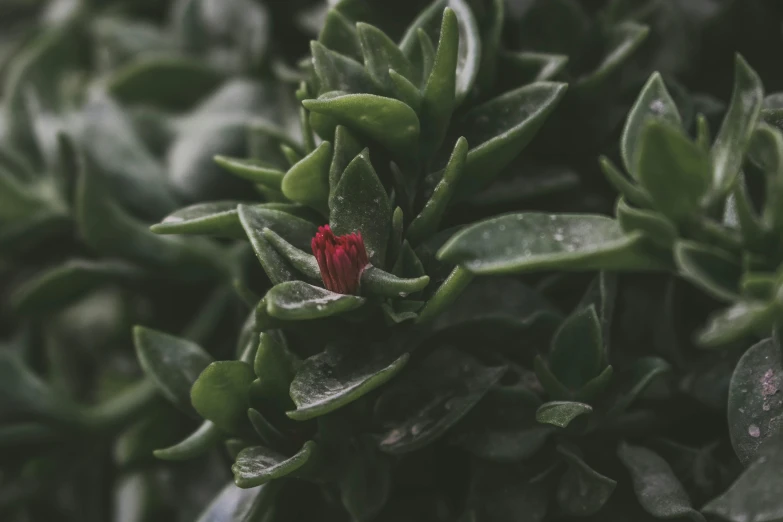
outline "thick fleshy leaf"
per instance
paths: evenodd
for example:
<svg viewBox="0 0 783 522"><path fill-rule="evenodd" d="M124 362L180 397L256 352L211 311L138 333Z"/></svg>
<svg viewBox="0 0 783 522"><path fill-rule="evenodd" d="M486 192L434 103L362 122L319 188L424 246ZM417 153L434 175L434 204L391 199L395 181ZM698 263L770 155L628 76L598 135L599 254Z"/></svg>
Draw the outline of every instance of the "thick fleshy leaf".
<svg viewBox="0 0 783 522"><path fill-rule="evenodd" d="M289 169L282 181L281 189L284 195L292 201L312 207L325 215L329 214L328 200L329 194L329 171L332 158L332 147L330 142L322 142L316 149Z"/></svg>
<svg viewBox="0 0 783 522"><path fill-rule="evenodd" d="M19 358L9 350L5 349L0 353L0 415L4 418L9 418L20 415L44 421L45 423L78 424L82 418L82 413L75 404L66 397L52 389L26 366Z"/></svg>
<svg viewBox="0 0 783 522"><path fill-rule="evenodd" d="M242 178L275 190L280 190L285 172L281 170L274 164L263 162L259 160L234 158L219 155L214 158L216 163L230 172L235 175Z"/></svg>
<svg viewBox="0 0 783 522"><path fill-rule="evenodd" d="M640 208L652 208L652 202L649 195L639 186L633 181L627 178L611 160L604 156L599 157L599 163L602 171L607 180L627 201Z"/></svg>
<svg viewBox="0 0 783 522"><path fill-rule="evenodd" d="M736 454L745 465L752 463L767 445L774 445L780 437L780 426L779 419L783 413L783 398L780 393L783 386L783 369L780 348L773 339L766 339L751 347L741 358L734 371L729 388L728 409L729 434Z"/></svg>
<svg viewBox="0 0 783 522"><path fill-rule="evenodd" d="M712 315L708 320L707 325L698 333L698 343L709 347L723 345L757 333L767 331L774 321L777 311L773 304L761 301L749 300L744 300L736 303L731 306Z"/></svg>
<svg viewBox="0 0 783 522"><path fill-rule="evenodd" d="M602 508L614 491L617 482L599 473L593 469L580 457L564 446L558 446L557 450L568 464L568 468L559 481L556 494L559 507L568 516L580 517L592 515Z"/></svg>
<svg viewBox="0 0 783 522"><path fill-rule="evenodd" d="M363 146L345 126L338 125L335 131L334 146L334 151L332 161L329 172L329 183L330 187L329 204L330 209L334 207L334 194L341 178L346 168L357 155L363 150Z"/></svg>
<svg viewBox="0 0 783 522"><path fill-rule="evenodd" d="M622 197L618 202L616 209L616 218L624 232L628 234L641 233L645 238L655 245L664 249L668 250L672 248L678 237L678 231L675 225L664 216L657 212L635 208L628 206Z"/></svg>
<svg viewBox="0 0 783 522"><path fill-rule="evenodd" d="M416 278L401 278L377 268L369 266L362 272L361 279L361 285L362 293L377 295L381 296L402 298L406 297L410 294L424 290L429 283L430 279L428 276L424 276Z"/></svg>
<svg viewBox="0 0 783 522"><path fill-rule="evenodd" d="M270 316L285 320L307 320L323 318L348 312L362 306L365 302L364 298L356 296L335 293L320 287L313 286L302 281L289 281L277 285L268 291L265 298L267 311Z"/></svg>
<svg viewBox="0 0 783 522"><path fill-rule="evenodd" d="M254 240L262 238L263 230L269 228L297 248L309 251L311 239L317 231L317 226L310 221L294 215L288 212L258 205L240 205L237 210L243 227L252 244Z"/></svg>
<svg viewBox="0 0 783 522"><path fill-rule="evenodd" d="M339 123L378 142L395 155L406 158L415 156L418 146L420 129L418 117L410 107L400 101L371 94L338 94L334 96L323 96L316 100L303 100L303 105L312 112L332 118Z"/></svg>
<svg viewBox="0 0 783 522"><path fill-rule="evenodd" d="M761 81L757 74L741 56L737 55L735 60L734 79L734 88L730 104L722 125L717 135L711 152L713 168L713 186L715 190L722 192L728 191L740 171L745 153L749 144L761 110L764 95Z"/></svg>
<svg viewBox="0 0 783 522"><path fill-rule="evenodd" d="M383 268L386 263L386 254L391 226L392 208L385 190L370 161L369 150L365 149L346 167L334 192L334 197L330 217L331 227L335 234L341 235L359 232L362 236L369 257L372 263Z"/></svg>
<svg viewBox="0 0 783 522"><path fill-rule="evenodd" d="M608 32L606 45L607 50L595 69L578 80L575 87L579 91L591 92L601 87L611 76L639 47L644 41L650 32L650 28L630 21L624 21L610 28Z"/></svg>
<svg viewBox="0 0 783 522"><path fill-rule="evenodd" d="M320 269L317 261L314 255L303 251L297 248L270 229L264 229L263 234L266 239L287 262L306 277L314 281L321 281L321 276Z"/></svg>
<svg viewBox="0 0 783 522"><path fill-rule="evenodd" d="M584 403L564 401L552 401L541 405L536 412L536 420L541 423L546 424L550 424L562 428L566 428L572 421L578 417L592 413L593 409L592 407Z"/></svg>
<svg viewBox="0 0 783 522"><path fill-rule="evenodd" d="M220 250L212 243L200 238L163 237L150 232L145 225L124 211L109 195L104 179L95 170L91 161L86 157L78 183L76 197L76 222L81 236L89 246L104 254L126 258L155 269L175 273L178 277L195 278L210 278L225 268L220 257Z"/></svg>
<svg viewBox="0 0 783 522"><path fill-rule="evenodd" d="M483 459L498 462L519 462L531 457L542 448L555 428L539 424L535 419L535 412L541 403L537 395L520 386L513 387L495 386L490 390L482 401L480 407L475 408L456 426L449 438L450 442Z"/></svg>
<svg viewBox="0 0 783 522"><path fill-rule="evenodd" d="M646 511L657 518L664 519L689 518L695 522L705 522L704 517L697 511L693 509L687 493L667 462L654 452L646 448L622 443L618 449L618 456L630 473L638 501Z"/></svg>
<svg viewBox="0 0 783 522"><path fill-rule="evenodd" d="M198 377L209 364L215 359L194 342L143 327L137 326L133 331L135 345L137 357L145 373L156 385L167 399L188 414L195 415L190 399L191 388Z"/></svg>
<svg viewBox="0 0 783 522"><path fill-rule="evenodd" d="M752 136L747 156L762 169L766 176L766 189L764 202L763 223L776 232L783 230L783 193L783 137L780 130L765 124L759 124Z"/></svg>
<svg viewBox="0 0 783 522"><path fill-rule="evenodd" d="M368 438L358 440L352 447L350 456L339 483L341 500L345 508L355 520L374 520L387 502L392 490L392 467L389 457L378 453L372 440Z"/></svg>
<svg viewBox="0 0 783 522"><path fill-rule="evenodd" d="M258 382L253 385L253 395L274 401L284 410L291 406L291 401L289 395L289 388L297 369L301 365L301 361L297 356L290 352L285 344L285 338L280 334L275 334L268 332L262 332L259 337L259 342L253 366Z"/></svg>
<svg viewBox="0 0 783 522"><path fill-rule="evenodd" d="M326 414L354 401L385 383L401 371L410 357L406 352L400 355L389 353L387 345L330 346L323 352L305 360L299 369L290 387L290 395L297 406L296 410L288 412L288 416L296 420L305 420Z"/></svg>
<svg viewBox="0 0 783 522"><path fill-rule="evenodd" d="M455 11L459 25L459 39L455 103L459 105L466 99L473 88L481 65L481 36L476 19L472 9L466 0L449 0L449 7Z"/></svg>
<svg viewBox="0 0 783 522"><path fill-rule="evenodd" d="M666 87L660 74L656 72L649 79L640 93L626 120L621 141L621 150L623 162L626 169L634 178L638 179L635 162L641 142L642 132L648 121L652 119L664 121L676 127L681 126L681 118L676 105Z"/></svg>
<svg viewBox="0 0 783 522"><path fill-rule="evenodd" d="M248 417L254 429L265 446L271 449L279 449L288 447L290 444L285 435L278 430L268 419L257 410L251 408L248 411ZM255 380L254 386L261 381Z"/></svg>
<svg viewBox="0 0 783 522"><path fill-rule="evenodd" d="M675 246L674 252L677 265L681 275L707 293L718 299L731 302L739 299L739 286L742 275L742 267L740 262L728 253L718 248L690 241L679 241Z"/></svg>
<svg viewBox="0 0 783 522"><path fill-rule="evenodd" d="M441 284L427 302L419 315L418 322L425 323L433 320L453 303L474 278L473 274L457 265Z"/></svg>
<svg viewBox="0 0 783 522"><path fill-rule="evenodd" d="M358 60L362 60L361 46L355 25L337 9L329 9L326 15L323 26L319 35L319 42L328 48L334 51Z"/></svg>
<svg viewBox="0 0 783 522"><path fill-rule="evenodd" d="M15 292L11 299L17 312L24 315L33 314L38 315L58 311L87 294L109 283L134 281L141 275L141 271L131 265L117 261L94 261L77 259L69 261L50 270L40 272L36 277L28 281Z"/></svg>
<svg viewBox="0 0 783 522"><path fill-rule="evenodd" d="M427 154L436 151L442 142L447 130L455 104L455 91L457 76L459 29L457 18L452 9L446 9L443 14L443 18L437 52L431 73L427 79L422 93L421 116L423 149Z"/></svg>
<svg viewBox="0 0 783 522"><path fill-rule="evenodd" d="M626 236L617 222L604 216L572 214L554 215L533 212L507 215L483 221L468 227L453 236L438 252L438 260L459 264L471 272L477 274L500 274L552 269L586 271L595 270L655 270L660 264L640 250L640 236Z"/></svg>
<svg viewBox="0 0 783 522"><path fill-rule="evenodd" d="M119 106L106 97L89 103L79 118L76 134L94 164L106 179L113 192L122 202L143 215L159 216L177 207L177 202L167 182L165 167L150 153L136 134L128 117Z"/></svg>
<svg viewBox="0 0 783 522"><path fill-rule="evenodd" d="M183 461L193 459L205 453L217 445L223 436L215 424L210 421L204 421L200 427L186 438L175 445L170 447L156 450L153 452L156 457L162 460L171 461Z"/></svg>
<svg viewBox="0 0 783 522"><path fill-rule="evenodd" d="M371 78L361 63L351 58L333 51L317 42L311 42L311 50L315 72L319 81L319 94L335 91L350 93L372 93L376 91Z"/></svg>
<svg viewBox="0 0 783 522"><path fill-rule="evenodd" d="M308 440L295 455L288 457L261 446L255 446L243 449L237 456L232 468L235 484L241 488L254 488L268 482L273 479L282 477L294 473L308 462L316 449L316 443Z"/></svg>
<svg viewBox="0 0 783 522"><path fill-rule="evenodd" d="M392 69L415 84L419 84L418 72L395 43L379 29L371 25L360 22L356 26L360 41L365 67L375 83L388 94L394 92L395 87L388 70Z"/></svg>
<svg viewBox="0 0 783 522"><path fill-rule="evenodd" d="M567 86L563 83L539 82L507 92L471 110L464 116L459 127L472 148L469 152L463 177L458 190L458 198L463 199L489 184L522 150L532 139L565 94Z"/></svg>
<svg viewBox="0 0 783 522"><path fill-rule="evenodd" d="M549 364L550 368L559 381L568 388L576 390L581 388L600 373L605 359L601 325L595 307L591 305L574 313L563 322L555 334L549 356Z"/></svg>
<svg viewBox="0 0 783 522"><path fill-rule="evenodd" d="M406 237L413 245L417 245L437 232L444 214L455 192L463 173L465 172L465 164L469 145L464 138L460 138L456 143L442 178L435 188L432 195L419 214L411 223L407 230Z"/></svg>
<svg viewBox="0 0 783 522"><path fill-rule="evenodd" d="M457 350L449 348L441 348L436 350L411 371L394 382L379 398L375 407L375 417L386 428L379 441L379 446L382 451L394 454L407 453L421 448L435 441L469 412L506 371L506 367L487 367L472 357Z"/></svg>
<svg viewBox="0 0 783 522"><path fill-rule="evenodd" d="M270 502L265 500L275 498L270 496L270 492L267 488L255 489L246 489L238 488L234 483L229 483L212 501L200 515L196 522L247 522L265 514L266 510L269 509Z"/></svg>
<svg viewBox="0 0 783 522"><path fill-rule="evenodd" d="M636 156L634 160L634 170L640 183L650 196L656 209L674 220L682 220L699 211L703 199L710 189L712 169L709 154L686 136L683 132L667 123L652 121L643 126L636 147Z"/></svg>
<svg viewBox="0 0 783 522"><path fill-rule="evenodd" d="M187 109L207 95L219 85L223 79L223 74L199 60L180 57L156 56L142 56L113 72L107 80L107 91L124 104L142 104L155 106L170 110L178 110Z"/></svg>
<svg viewBox="0 0 783 522"><path fill-rule="evenodd" d="M241 361L218 361L210 364L199 376L193 385L191 391L191 401L196 411L204 418L211 421L220 429L229 434L241 434L248 431L249 423L247 418L248 400L248 390L255 376L251 365Z"/></svg>
<svg viewBox="0 0 783 522"><path fill-rule="evenodd" d="M783 445L778 439L773 441L760 451L758 458L741 474L728 490L718 497L710 501L702 510L707 513L729 522L774 522L783 518L783 502L778 485L780 470L783 465Z"/></svg>
<svg viewBox="0 0 783 522"><path fill-rule="evenodd" d="M246 234L240 222L237 209L241 202L237 201L217 201L213 202L200 203L183 208L167 216L158 224L151 226L150 230L156 234L199 235L238 239L246 238Z"/></svg>
<svg viewBox="0 0 783 522"><path fill-rule="evenodd" d="M626 411L657 377L671 371L671 367L665 360L655 357L643 357L636 360L627 370L620 372L617 378L618 382L616 395L612 399L608 409L607 416L618 416Z"/></svg>

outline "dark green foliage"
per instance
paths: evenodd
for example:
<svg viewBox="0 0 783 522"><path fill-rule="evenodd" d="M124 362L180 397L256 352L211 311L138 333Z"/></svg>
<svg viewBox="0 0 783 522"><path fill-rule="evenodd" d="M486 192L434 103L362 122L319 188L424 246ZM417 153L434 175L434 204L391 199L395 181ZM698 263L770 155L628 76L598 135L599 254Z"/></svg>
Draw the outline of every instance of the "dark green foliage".
<svg viewBox="0 0 783 522"><path fill-rule="evenodd" d="M538 522L671 520L769 522L783 519L781 421L783 297L783 95L779 59L783 6L760 0L398 0L75 0L6 0L0 10L0 474L0 520L12 522L301 522Z"/></svg>

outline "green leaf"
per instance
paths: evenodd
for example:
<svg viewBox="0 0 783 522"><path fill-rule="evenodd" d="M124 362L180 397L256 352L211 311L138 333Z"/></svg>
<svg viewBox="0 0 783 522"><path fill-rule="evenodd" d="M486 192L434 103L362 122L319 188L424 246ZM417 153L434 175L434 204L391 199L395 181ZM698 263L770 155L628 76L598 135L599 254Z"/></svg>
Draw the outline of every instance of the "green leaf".
<svg viewBox="0 0 783 522"><path fill-rule="evenodd" d="M562 83L538 82L507 92L472 109L463 117L459 128L472 147L468 154L466 169L458 190L458 199L464 199L490 183L524 148L532 139L565 94L567 86Z"/></svg>
<svg viewBox="0 0 783 522"><path fill-rule="evenodd" d="M540 406L536 412L536 420L541 423L554 425L561 428L566 428L575 418L592 413L593 408L585 403L562 401L554 401L548 402Z"/></svg>
<svg viewBox="0 0 783 522"><path fill-rule="evenodd" d="M264 229L270 229L285 239L297 248L309 250L311 241L317 230L317 226L310 221L286 211L272 208L267 205L239 205L238 213L244 229L252 243L253 239L261 236Z"/></svg>
<svg viewBox="0 0 783 522"><path fill-rule="evenodd" d="M692 141L681 131L667 123L652 120L643 126L636 150L635 166L634 170L641 184L650 196L657 210L676 221L683 220L700 211L700 206L711 185L711 166L709 154Z"/></svg>
<svg viewBox="0 0 783 522"><path fill-rule="evenodd" d="M407 158L415 156L417 151L420 131L418 118L413 109L400 101L371 94L338 94L334 96L323 96L316 100L303 100L303 105L312 112L333 118L339 123L379 143L397 156Z"/></svg>
<svg viewBox="0 0 783 522"><path fill-rule="evenodd" d="M186 207L166 216L160 223L150 227L151 231L157 234L202 235L225 238L242 239L247 236L240 222L237 209L241 202L237 201L216 201L214 202L200 203Z"/></svg>
<svg viewBox="0 0 783 522"><path fill-rule="evenodd" d="M760 331L768 330L774 322L778 312L775 306L769 303L751 300L737 302L727 309L715 313L708 319L708 323L698 334L698 341L702 346L713 347L723 345L739 340L746 336L753 335Z"/></svg>
<svg viewBox="0 0 783 522"><path fill-rule="evenodd" d="M393 69L389 69L389 76L394 86L394 96L408 105L418 114L419 114L421 110L422 96L419 88Z"/></svg>
<svg viewBox="0 0 783 522"><path fill-rule="evenodd" d="M742 267L740 262L730 254L720 249L691 241L677 241L674 251L675 258L680 274L685 278L713 297L723 301L733 302L739 299L739 286L742 275Z"/></svg>
<svg viewBox="0 0 783 522"><path fill-rule="evenodd" d="M717 135L711 152L713 169L713 188L720 193L724 193L729 190L741 169L744 156L748 147L760 113L764 95L761 81L757 74L739 54L735 59L735 71L734 88L730 104L720 129Z"/></svg>
<svg viewBox="0 0 783 522"><path fill-rule="evenodd" d="M329 194L329 170L332 159L332 147L330 142L322 142L317 149L295 164L284 176L281 188L284 195L289 199L295 202L312 207L325 215L329 214L328 200Z"/></svg>
<svg viewBox="0 0 783 522"><path fill-rule="evenodd" d="M373 93L376 89L371 78L362 64L349 57L330 50L317 42L311 42L311 51L316 75L319 81L319 90L318 95L333 91L339 91L349 93Z"/></svg>
<svg viewBox="0 0 783 522"><path fill-rule="evenodd" d="M395 91L395 86L389 74L391 68L413 83L418 84L419 80L417 72L411 63L397 46L383 31L369 24L360 22L356 25L366 69L377 86L390 94Z"/></svg>
<svg viewBox="0 0 783 522"><path fill-rule="evenodd" d="M329 203L330 209L334 207L334 194L341 178L346 168L356 156L362 152L363 146L345 126L338 125L335 131L335 138L334 152L329 172L329 184L330 188Z"/></svg>
<svg viewBox="0 0 783 522"><path fill-rule="evenodd" d="M333 206L330 215L331 229L338 235L360 232L364 241L370 261L377 266L382 267L386 265L386 254L391 226L392 209L387 194L370 161L369 150L365 148L346 168L334 192Z"/></svg>
<svg viewBox="0 0 783 522"><path fill-rule="evenodd" d="M443 217L465 170L465 165L469 146L465 138L460 138L456 143L454 149L441 179L435 188L432 195L422 210L409 226L406 237L413 245L417 245L437 232Z"/></svg>
<svg viewBox="0 0 783 522"><path fill-rule="evenodd" d="M62 394L54 391L11 352L5 347L0 353L0 416L5 419L20 415L42 421L48 424L53 423L69 425L78 425L83 417L82 413L75 404Z"/></svg>
<svg viewBox="0 0 783 522"><path fill-rule="evenodd" d="M467 0L449 0L449 7L454 10L459 24L459 37L455 105L460 105L468 97L476 81L481 64L481 36L475 16Z"/></svg>
<svg viewBox="0 0 783 522"><path fill-rule="evenodd" d="M780 470L783 465L783 451L779 440L775 440L762 450L759 457L739 476L729 489L703 507L702 511L730 522L773 522L783 518L783 502L778 485Z"/></svg>
<svg viewBox="0 0 783 522"><path fill-rule="evenodd" d="M199 376L193 385L191 391L191 401L196 411L204 418L211 421L220 429L230 434L241 434L248 431L247 411L248 407L248 390L255 377L252 367L247 363L240 361L218 361L210 364Z"/></svg>
<svg viewBox="0 0 783 522"><path fill-rule="evenodd" d="M629 21L624 21L610 28L606 37L608 41L606 45L607 51L595 69L577 81L575 87L578 92L594 92L602 87L604 83L608 81L613 73L618 70L641 45L647 37L650 31L649 27Z"/></svg>
<svg viewBox="0 0 783 522"><path fill-rule="evenodd" d="M534 456L544 445L554 430L552 426L543 426L535 420L535 411L541 403L540 399L533 393L520 386L511 387L496 385L486 394L479 407L472 409L454 429L448 441L462 448L482 459L498 462L520 462Z"/></svg>
<svg viewBox="0 0 783 522"><path fill-rule="evenodd" d="M437 151L447 132L453 110L455 106L459 42L459 25L453 10L446 8L443 14L439 43L433 66L422 92L421 120L422 126L422 147L425 154Z"/></svg>
<svg viewBox="0 0 783 522"><path fill-rule="evenodd" d="M106 179L106 184L124 205L144 216L155 215L172 211L178 204L168 182L169 177L163 164L150 153L135 132L131 121L121 108L108 98L99 98L87 105L79 115L75 139L81 144L90 161L90 165L82 168L94 168Z"/></svg>
<svg viewBox="0 0 783 522"><path fill-rule="evenodd" d="M357 296L340 294L318 287L313 286L301 281L289 281L277 285L268 291L265 298L267 311L270 316L285 320L308 320L328 317L351 311L365 304L365 299Z"/></svg>
<svg viewBox="0 0 783 522"><path fill-rule="evenodd" d="M361 288L363 293L395 298L403 298L409 295L423 290L429 284L430 278L426 276L415 278L400 278L394 275L369 265L362 273L361 278Z"/></svg>
<svg viewBox="0 0 783 522"><path fill-rule="evenodd" d="M618 381L616 396L610 401L607 411L606 416L618 416L625 412L656 378L671 371L671 366L665 361L657 357L642 357L634 361L630 367L618 375Z"/></svg>
<svg viewBox="0 0 783 522"><path fill-rule="evenodd" d="M639 177L636 167L636 160L642 141L642 132L650 120L659 120L677 127L681 127L681 118L674 101L666 88L660 73L654 72L651 76L640 93L626 119L621 140L621 150L623 162L626 169L637 181Z"/></svg>
<svg viewBox="0 0 783 522"><path fill-rule="evenodd" d="M646 511L657 518L664 519L673 519L683 517L687 517L696 522L705 522L704 517L691 507L691 503L687 493L667 462L651 450L641 447L621 443L618 449L618 456L630 473L632 478L636 496L639 502Z"/></svg>
<svg viewBox="0 0 783 522"><path fill-rule="evenodd" d="M141 56L113 72L108 78L106 87L108 92L119 101L125 104L141 104L154 106L174 111L188 109L215 89L224 79L223 74L195 58L141 55Z"/></svg>
<svg viewBox="0 0 783 522"><path fill-rule="evenodd" d="M748 155L764 172L766 176L766 187L764 203L763 222L769 228L778 232L783 231L783 212L780 207L783 203L783 136L778 129L762 123L757 126L749 145Z"/></svg>
<svg viewBox="0 0 783 522"><path fill-rule="evenodd" d="M362 60L361 45L355 25L337 9L329 9L318 39L324 46L336 52L357 60Z"/></svg>
<svg viewBox="0 0 783 522"><path fill-rule="evenodd" d="M623 198L619 198L616 210L616 214L617 220L623 231L627 234L640 233L653 244L666 250L672 249L678 237L679 233L675 225L661 214L653 211L642 210L628 206Z"/></svg>
<svg viewBox="0 0 783 522"><path fill-rule="evenodd" d="M634 181L629 180L606 156L600 156L599 163L602 171L607 180L624 198L637 207L646 208L652 208L652 202L649 195L640 187L636 185Z"/></svg>
<svg viewBox="0 0 783 522"><path fill-rule="evenodd" d="M743 464L748 465L758 458L761 451L769 445L774 445L780 437L780 426L778 420L783 412L783 400L780 396L780 390L783 386L783 369L780 348L772 339L766 339L752 346L742 357L734 370L729 388L728 403L728 424L732 445L738 457Z"/></svg>
<svg viewBox="0 0 783 522"><path fill-rule="evenodd" d="M387 503L392 491L392 466L388 458L378 453L372 441L365 438L358 441L352 445L351 452L339 482L342 504L354 520L374 520Z"/></svg>
<svg viewBox="0 0 783 522"><path fill-rule="evenodd" d="M270 229L264 229L263 234L266 239L285 260L293 267L300 272L306 277L314 281L321 281L320 269L315 256L299 249L295 247L276 233Z"/></svg>
<svg viewBox="0 0 783 522"><path fill-rule="evenodd" d="M579 389L601 373L604 359L604 349L600 322L594 306L591 306L578 310L564 321L556 332L552 342L552 349L549 356L550 369L562 384L571 389Z"/></svg>
<svg viewBox="0 0 783 522"><path fill-rule="evenodd" d="M558 446L557 451L567 461L568 469L561 477L558 484L556 495L559 507L567 516L580 517L593 515L605 505L614 491L617 482L602 475L593 469L580 457L564 446Z"/></svg>
<svg viewBox="0 0 783 522"><path fill-rule="evenodd" d="M390 353L387 345L351 345L327 346L326 350L305 360L299 369L290 387L290 395L298 409L286 413L291 418L297 420L305 420L324 415L340 408L356 400L382 385L399 373L408 361L409 356L406 352L401 355Z"/></svg>
<svg viewBox="0 0 783 522"><path fill-rule="evenodd" d="M301 360L297 356L290 352L284 343L285 339L282 335L274 336L268 332L262 332L253 365L254 371L258 379L253 385L253 392L255 396L274 401L283 410L289 409L292 404L289 395L289 388L298 368L301 364Z"/></svg>
<svg viewBox="0 0 783 522"><path fill-rule="evenodd" d="M252 159L241 159L218 155L214 157L216 163L238 177L242 178L275 190L280 190L285 172L281 170L272 164Z"/></svg>
<svg viewBox="0 0 783 522"><path fill-rule="evenodd" d="M375 408L375 417L385 427L378 445L382 451L394 454L407 453L421 448L433 442L442 436L471 410L487 392L505 373L506 367L487 367L471 356L450 348L439 348L387 388L378 399Z"/></svg>
<svg viewBox="0 0 783 522"><path fill-rule="evenodd" d="M616 221L600 215L526 213L505 215L480 222L466 228L454 235L438 252L438 257L441 261L458 264L474 274L500 274L552 269L586 271L595 270L638 271L655 270L661 265L640 250L641 236L624 234Z"/></svg>
<svg viewBox="0 0 783 522"><path fill-rule="evenodd" d="M313 454L317 449L316 443L308 440L295 455L288 457L261 446L256 446L245 448L237 455L236 460L231 469L234 475L235 484L241 488L254 488L266 483L271 480L293 474L308 462Z"/></svg>
<svg viewBox="0 0 783 522"><path fill-rule="evenodd" d="M110 283L135 281L142 273L134 266L118 261L95 261L74 259L52 269L39 272L35 277L27 281L15 291L11 298L14 307L20 315L43 315L60 310L92 291Z"/></svg>
<svg viewBox="0 0 783 522"><path fill-rule="evenodd" d="M225 266L220 258L220 250L212 243L200 238L161 237L150 232L145 225L125 212L108 194L103 180L93 167L92 162L85 158L78 183L76 197L76 221L81 236L89 246L104 254L126 258L152 268L170 273L176 273L178 277L193 278L204 278L215 277L219 271L225 270Z"/></svg>
<svg viewBox="0 0 783 522"><path fill-rule="evenodd" d="M503 50L499 53L499 70L504 71L500 79L502 81L508 77L513 78L516 85L552 80L560 74L568 64L569 59L567 55L526 51L514 52Z"/></svg>
<svg viewBox="0 0 783 522"><path fill-rule="evenodd" d="M250 408L248 411L248 417L256 432L266 446L273 449L287 447L289 444L284 434L282 433L257 410ZM259 382L257 379L254 384Z"/></svg>
<svg viewBox="0 0 783 522"><path fill-rule="evenodd" d="M162 460L171 461L183 461L193 459L205 453L217 445L223 437L220 431L215 424L210 421L204 421L195 431L182 441L171 447L156 450L153 452L156 457Z"/></svg>
<svg viewBox="0 0 783 522"><path fill-rule="evenodd" d="M222 489L200 515L196 522L247 522L265 514L272 508L271 504L275 496L271 485L260 488L248 489L237 488L234 483L230 483Z"/></svg>
<svg viewBox="0 0 783 522"><path fill-rule="evenodd" d="M426 303L424 307L419 314L417 322L421 323L425 323L433 320L452 304L460 295L474 277L469 271L457 266L441 284L435 292Z"/></svg>

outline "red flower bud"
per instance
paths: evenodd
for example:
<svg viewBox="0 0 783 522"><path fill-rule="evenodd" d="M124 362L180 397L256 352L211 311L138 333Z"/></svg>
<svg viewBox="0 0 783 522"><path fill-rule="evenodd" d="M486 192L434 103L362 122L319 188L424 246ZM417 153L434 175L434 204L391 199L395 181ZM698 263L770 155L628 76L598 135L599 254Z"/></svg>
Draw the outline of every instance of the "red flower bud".
<svg viewBox="0 0 783 522"><path fill-rule="evenodd" d="M369 262L363 240L360 232L337 236L333 234L329 225L320 226L311 243L311 247L318 264L325 288L336 293L347 294L357 294L359 287L361 274Z"/></svg>

